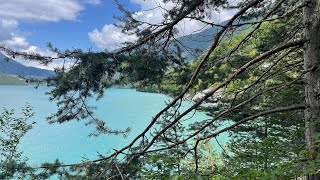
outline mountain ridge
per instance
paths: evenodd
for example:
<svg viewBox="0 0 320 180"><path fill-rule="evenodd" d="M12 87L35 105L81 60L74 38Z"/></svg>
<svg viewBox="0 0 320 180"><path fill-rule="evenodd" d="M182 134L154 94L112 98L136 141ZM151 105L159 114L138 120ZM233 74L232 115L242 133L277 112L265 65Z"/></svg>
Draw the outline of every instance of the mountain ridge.
<svg viewBox="0 0 320 180"><path fill-rule="evenodd" d="M54 76L55 74L54 72L49 70L33 67L26 66L12 59L5 56L4 54L0 53L0 73L1 73L9 75L21 76L35 78L46 78Z"/></svg>

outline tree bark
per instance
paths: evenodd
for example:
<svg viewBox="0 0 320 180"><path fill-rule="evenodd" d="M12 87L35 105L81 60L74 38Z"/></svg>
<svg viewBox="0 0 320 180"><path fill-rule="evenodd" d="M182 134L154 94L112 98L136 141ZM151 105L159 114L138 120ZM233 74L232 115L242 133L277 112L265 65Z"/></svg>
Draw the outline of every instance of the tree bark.
<svg viewBox="0 0 320 180"><path fill-rule="evenodd" d="M305 88L305 101L307 107L305 111L305 127L306 125L305 136L307 149L314 154L313 158L319 158L320 154L319 147L314 146L315 138L315 134L320 133L320 75L320 36L320 0L305 0L306 4L303 11L303 15L304 23L306 27L304 31L305 38L308 40L305 44L304 65L305 70L311 70L305 76L306 83ZM320 180L320 174L319 173L315 174L309 175L305 178L308 180Z"/></svg>

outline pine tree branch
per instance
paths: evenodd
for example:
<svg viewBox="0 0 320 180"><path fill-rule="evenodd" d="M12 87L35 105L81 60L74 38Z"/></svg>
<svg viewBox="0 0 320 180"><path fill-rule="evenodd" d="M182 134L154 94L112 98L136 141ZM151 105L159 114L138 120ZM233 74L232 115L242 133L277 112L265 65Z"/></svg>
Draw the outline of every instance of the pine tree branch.
<svg viewBox="0 0 320 180"><path fill-rule="evenodd" d="M176 123L183 117L196 108L205 100L212 96L215 92L229 84L232 81L239 75L252 65L257 63L272 55L277 53L288 48L294 47L297 46L301 46L307 41L303 40L298 40L296 41L290 42L286 44L277 47L271 50L264 53L250 61L244 65L235 72L229 76L226 80L217 86L209 89L209 90L206 95L199 100L199 101L182 113L173 121L166 127L162 129L159 133L156 134L150 142L141 153L143 154L146 151L150 148L159 136L171 127Z"/></svg>
<svg viewBox="0 0 320 180"><path fill-rule="evenodd" d="M58 167L65 167L82 165L88 163L93 163L102 161L107 160L126 150L130 149L137 141L147 133L161 115L172 107L178 101L183 98L185 94L193 85L202 67L209 58L212 52L215 50L219 43L221 37L233 23L236 19L242 15L249 9L255 6L264 0L252 0L248 5L243 8L230 19L227 24L226 27L221 29L215 37L213 42L208 51L199 64L195 70L188 84L184 89L179 96L178 96L167 106L157 114L155 115L150 124L146 127L144 131L133 139L131 143L117 151L120 153L114 153L106 157L94 160L84 162L80 163L70 164L65 164ZM153 144L158 137L159 136L178 121L184 116L197 107L206 99L212 95L216 91L222 87L226 85L235 77L247 68L245 66L241 71L237 71L234 75L234 77L231 77L226 81L216 88L213 88L210 93L206 95L203 99L194 105L182 114L169 125L153 138L150 144L146 146L144 150L137 154L142 154L148 150ZM118 53L126 52L136 48L140 46L152 38L152 37L148 36L148 37L137 43L131 46L126 47L122 49L115 53L107 53L105 57L111 57ZM301 41L292 42L282 46L274 51L276 52L271 52L260 57L256 60L257 62L270 55L286 48L287 48L303 44L303 40L299 40ZM166 27L152 34L156 36L169 29L179 22L182 18L178 18ZM183 15L183 17L187 16L191 11ZM48 168L50 167L41 166L40 168ZM253 64L249 64L248 67L250 66ZM194 9L197 7L195 5ZM196 5L200 5L200 3Z"/></svg>
<svg viewBox="0 0 320 180"><path fill-rule="evenodd" d="M231 112L251 102L255 99L267 93L275 93L293 84L300 79L302 75L301 76L290 82L269 88L256 94L250 98L240 103L233 107L222 112L217 115L203 126L195 132L190 135L181 141L171 145L167 147L151 150L150 150L145 153L149 153L161 151L165 150L170 149L184 143L192 138L196 136L206 128L210 125L226 115Z"/></svg>
<svg viewBox="0 0 320 180"><path fill-rule="evenodd" d="M222 133L232 129L251 120L253 120L259 117L263 116L277 113L290 111L297 110L302 110L306 108L306 106L305 104L301 104L299 105L293 105L291 106L278 108L264 111L248 117L246 118L244 118L236 123L235 123L232 125L222 129L215 133L208 135L207 135L204 137L198 138L197 141L200 141L213 138Z"/></svg>

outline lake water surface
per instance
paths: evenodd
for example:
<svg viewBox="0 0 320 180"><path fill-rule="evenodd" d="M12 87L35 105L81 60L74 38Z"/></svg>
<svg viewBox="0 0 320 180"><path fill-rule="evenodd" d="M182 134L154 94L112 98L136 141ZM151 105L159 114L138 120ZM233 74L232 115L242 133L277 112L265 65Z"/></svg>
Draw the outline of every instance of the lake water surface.
<svg viewBox="0 0 320 180"><path fill-rule="evenodd" d="M94 103L97 107L96 114L105 120L110 128L115 129L131 127L132 131L126 139L121 136L108 136L104 135L97 137L87 137L95 128L84 125L85 121L73 121L61 124L55 124L51 125L46 122L46 117L53 113L57 108L54 102L50 102L44 93L50 89L47 87L40 87L36 89L32 86L0 86L0 108L15 109L19 111L27 101L32 106L36 114L32 120L36 122L33 129L29 131L27 135L22 140L20 148L29 159L30 165L36 165L45 162L51 162L58 158L65 163L75 163L80 161L84 158L92 159L97 158L97 152L104 154L112 153L112 148L119 149L128 143L138 134L142 132L153 116L165 106L165 101L171 100L167 96L159 94L138 92L132 89L107 89L105 95L100 101ZM207 118L204 113L196 113L190 121L194 121ZM187 108L191 105L189 102L183 102L183 108Z"/></svg>

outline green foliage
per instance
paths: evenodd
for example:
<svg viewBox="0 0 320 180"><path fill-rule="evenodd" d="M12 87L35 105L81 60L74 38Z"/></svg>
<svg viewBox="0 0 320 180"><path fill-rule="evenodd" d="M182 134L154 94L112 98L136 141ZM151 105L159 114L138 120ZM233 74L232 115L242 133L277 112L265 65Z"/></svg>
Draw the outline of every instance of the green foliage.
<svg viewBox="0 0 320 180"><path fill-rule="evenodd" d="M306 166L302 163L292 163L301 158L300 153L304 149L304 125L302 112L296 112L294 113L281 113L262 117L235 128L230 132L230 141L227 149L231 156L222 158L218 170L211 169L206 173L213 173L214 179L290 179L298 177L303 174L302 169ZM284 41L289 35L290 30L288 28L295 22L289 17L288 19L265 23L262 26L245 45L238 50L230 57L226 59L220 59L230 52L225 49L232 49L249 33L247 31L221 43L210 57L209 62L205 65L200 73L198 80L191 92L196 92L218 84L228 77L228 75L236 70L253 58L270 49L276 46L279 41ZM291 69L282 68L289 64L298 64L302 59L301 51L297 50L292 52L286 57L279 60L274 57L269 57L266 61L253 66L250 70L243 73L228 86L223 89L223 96L221 100L224 105L216 108L202 107L201 109L214 117L228 106L240 103L266 89L290 82L299 76L303 70L301 66ZM225 119L229 122L232 121L236 122L244 118L270 108L287 106L303 100L303 86L296 84L291 86L283 88L275 93L267 93L256 98L246 105L229 114ZM191 70L195 68L201 58L186 66L178 68L173 71L169 71L159 87L158 91L164 93L175 96L189 80ZM194 130L202 123L191 125ZM182 77L186 77L184 81L178 81ZM208 163L204 169L210 169ZM207 162L203 158L200 163ZM216 127L212 126L212 132ZM258 83L251 85L257 81ZM192 172L192 168L188 170Z"/></svg>
<svg viewBox="0 0 320 180"><path fill-rule="evenodd" d="M199 172L197 175L195 172L195 159L194 155L190 152L184 155L182 159L177 158L177 155L171 152L167 151L165 153L150 155L148 156L145 166L140 173L143 179L160 179L181 180L185 179L202 180L211 179L212 176L220 171L220 169L223 165L219 155L216 151L215 146L214 148L212 144L209 140L208 142L202 143L199 144L199 156L198 156L200 164L199 165Z"/></svg>
<svg viewBox="0 0 320 180"><path fill-rule="evenodd" d="M299 152L303 150L305 145L303 134L304 130L303 112L290 113L280 113L261 117L252 122L248 122L235 128L230 132L231 140L228 146L228 149L232 155L230 159L226 159L222 176L234 179L292 179L300 176L303 165L299 164L292 165L292 161L300 158ZM271 57L266 61L256 65L224 89L224 96L223 101L228 104L233 105L240 103L266 89L284 84L293 80L302 70L301 66L291 70L280 68L287 64L299 62L303 57L298 51L294 51L288 56L281 60ZM303 86L298 84L291 86L285 87L275 93L267 93L258 97L246 105L229 114L227 119L236 122L244 118L270 108L287 106L300 101L303 97ZM255 35L249 43L249 50L247 46L239 51L235 57L235 61L245 63L249 59L254 57L277 45L280 39L285 39L288 35L286 29L291 22L290 21L277 21L270 23L265 23L262 28ZM238 65L230 58L230 63L235 70ZM216 114L217 108L210 111L212 115ZM269 76L265 74L272 74Z"/></svg>
<svg viewBox="0 0 320 180"><path fill-rule="evenodd" d="M126 61L122 62L120 69L120 73L119 84L134 83L137 87L137 88L146 86L152 84L159 84L161 81L166 71L169 64L167 60L164 56L159 55L148 52L148 50L144 49L142 49L131 55L129 57Z"/></svg>
<svg viewBox="0 0 320 180"><path fill-rule="evenodd" d="M23 80L22 80L17 77L4 74L0 73L0 85L26 85L27 83Z"/></svg>
<svg viewBox="0 0 320 180"><path fill-rule="evenodd" d="M0 116L0 179L16 179L23 178L28 171L29 170L26 164L27 159L23 157L22 152L18 150L18 146L20 142L23 137L32 127L33 123L29 123L28 120L33 117L34 114L31 107L27 104L22 110L21 117L16 117L14 110L10 110L4 109Z"/></svg>

